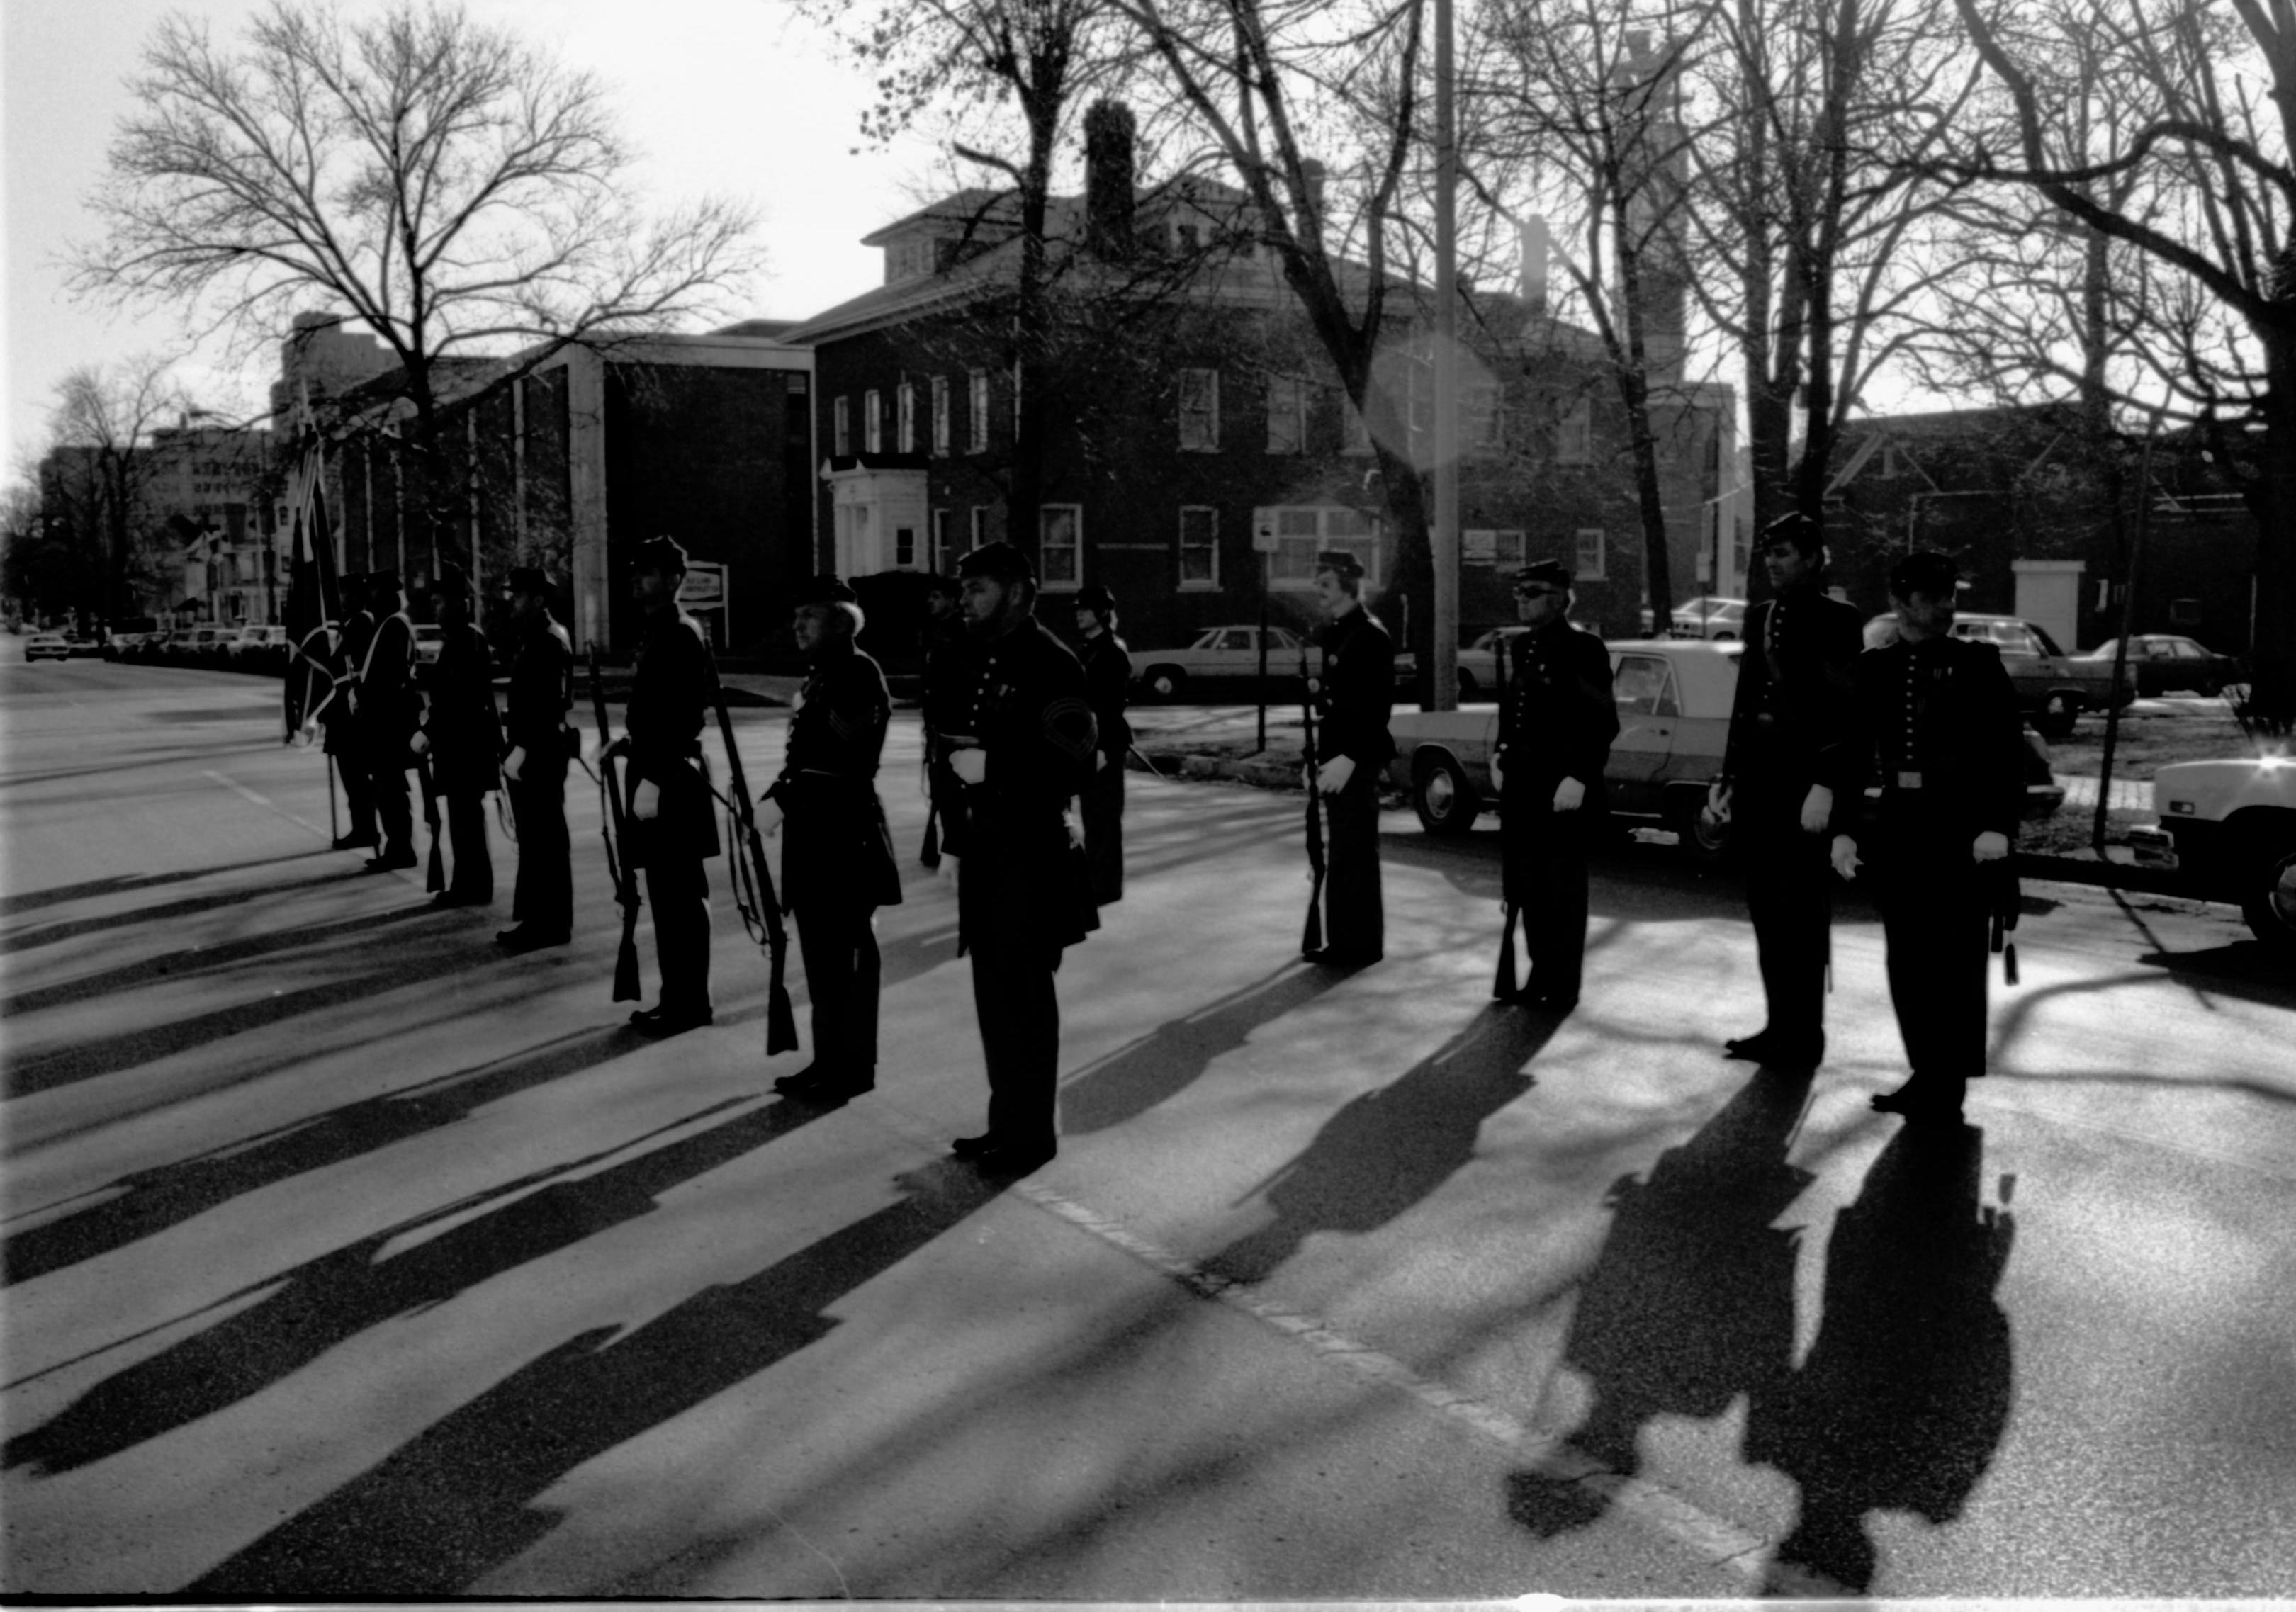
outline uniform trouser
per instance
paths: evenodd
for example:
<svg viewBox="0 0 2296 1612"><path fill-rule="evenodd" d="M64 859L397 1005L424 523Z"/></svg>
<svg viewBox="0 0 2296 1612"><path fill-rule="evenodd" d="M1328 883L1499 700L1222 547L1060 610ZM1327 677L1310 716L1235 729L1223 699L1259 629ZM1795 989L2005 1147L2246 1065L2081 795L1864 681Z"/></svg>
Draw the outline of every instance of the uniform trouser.
<svg viewBox="0 0 2296 1612"><path fill-rule="evenodd" d="M345 800L348 820L348 836L355 839L375 839L377 828L374 788L367 767L359 762L357 748L348 742L339 749L331 749Z"/></svg>
<svg viewBox="0 0 2296 1612"><path fill-rule="evenodd" d="M988 1132L1002 1145L1022 1150L1055 1147L1060 1020L1054 978L1062 948L1042 938L1042 917L1009 874L967 856L959 863L959 896L989 1087Z"/></svg>
<svg viewBox="0 0 2296 1612"><path fill-rule="evenodd" d="M657 848L648 858L645 871L648 900L651 904L660 979L659 1006L672 1010L706 1010L711 1006L709 989L711 930L708 879L702 857L674 856Z"/></svg>
<svg viewBox="0 0 2296 1612"><path fill-rule="evenodd" d="M1325 948L1356 961L1374 961L1383 955L1383 911L1378 838L1377 770L1360 766L1340 792L1322 798L1326 824L1326 882L1324 912Z"/></svg>
<svg viewBox="0 0 2296 1612"><path fill-rule="evenodd" d="M815 1063L857 1072L873 1069L877 1062L881 958L873 927L873 907L832 899L800 904L794 913L810 1002L810 1018Z"/></svg>
<svg viewBox="0 0 2296 1612"><path fill-rule="evenodd" d="M1766 1034L1798 1048L1822 1049L1825 977L1829 955L1832 894L1828 835L1805 832L1799 821L1806 792L1773 793L1740 788L1733 808L1734 835L1740 842L1749 907L1767 1007Z"/></svg>
<svg viewBox="0 0 2296 1612"><path fill-rule="evenodd" d="M1988 936L1991 911L1982 877L1970 853L1972 835L1942 837L1917 833L1889 836L1878 847L1874 889L1882 912L1890 992L1911 1072L1924 1080L1958 1081L1984 1074L1988 1027Z"/></svg>
<svg viewBox="0 0 2296 1612"><path fill-rule="evenodd" d="M373 802L385 851L413 853L414 843L413 807L403 740L394 736L365 747Z"/></svg>
<svg viewBox="0 0 2296 1612"><path fill-rule="evenodd" d="M1124 809L1125 773L1121 756L1109 757L1086 789L1082 800L1086 857L1090 886L1095 904L1104 905L1120 899L1123 887L1122 814Z"/></svg>
<svg viewBox="0 0 2296 1612"><path fill-rule="evenodd" d="M1589 906L1588 844L1591 817L1584 809L1561 814L1551 807L1556 780L1529 777L1520 790L1510 788L1503 797L1501 824L1506 897L1516 904L1530 966L1529 990L1575 999L1580 988Z"/></svg>
<svg viewBox="0 0 2296 1612"><path fill-rule="evenodd" d="M488 902L493 898L494 878L488 838L487 798L482 791L446 796L443 804L453 855L448 894L472 901Z"/></svg>
<svg viewBox="0 0 2296 1612"><path fill-rule="evenodd" d="M572 894L570 841L564 805L565 777L562 773L547 779L534 778L506 783L518 835L518 858L512 911L513 921L544 933L561 934L571 931Z"/></svg>

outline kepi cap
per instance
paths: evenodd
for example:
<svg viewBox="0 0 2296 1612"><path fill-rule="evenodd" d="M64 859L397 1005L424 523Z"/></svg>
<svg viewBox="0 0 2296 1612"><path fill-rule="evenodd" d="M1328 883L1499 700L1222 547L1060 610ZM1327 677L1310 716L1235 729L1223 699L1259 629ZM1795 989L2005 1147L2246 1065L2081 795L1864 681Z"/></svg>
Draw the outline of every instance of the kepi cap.
<svg viewBox="0 0 2296 1612"><path fill-rule="evenodd" d="M682 574L687 569L687 551L674 538L665 534L647 539L636 546L630 563L635 573L650 570Z"/></svg>
<svg viewBox="0 0 2296 1612"><path fill-rule="evenodd" d="M1004 582L1023 581L1034 584L1037 579L1034 566L1027 555L1010 543L999 541L969 552L960 559L958 572L960 577L983 577Z"/></svg>
<svg viewBox="0 0 2296 1612"><path fill-rule="evenodd" d="M547 595L551 590L551 581L547 572L543 568L532 566L518 566L510 568L506 574L504 586L507 593Z"/></svg>
<svg viewBox="0 0 2296 1612"><path fill-rule="evenodd" d="M839 603L857 603L857 594L852 587L834 574L824 573L810 579L798 587L793 599L793 608Z"/></svg>
<svg viewBox="0 0 2296 1612"><path fill-rule="evenodd" d="M1115 599L1108 588L1103 585L1094 584L1079 588L1074 598L1075 609L1090 610L1103 615L1111 613L1117 609Z"/></svg>
<svg viewBox="0 0 2296 1612"><path fill-rule="evenodd" d="M1800 511L1791 511L1767 524L1761 531L1758 548L1765 548L1780 542L1788 542L1807 552L1814 552L1824 545L1824 531L1819 522Z"/></svg>
<svg viewBox="0 0 2296 1612"><path fill-rule="evenodd" d="M430 592L445 595L467 597L471 590L468 577L459 566L449 563L439 566L430 585Z"/></svg>
<svg viewBox="0 0 2296 1612"><path fill-rule="evenodd" d="M1917 591L1932 598L1954 596L1959 584L1959 568L1950 556L1938 550L1915 552L1898 561L1891 569L1888 581L1890 593L1901 599Z"/></svg>
<svg viewBox="0 0 2296 1612"><path fill-rule="evenodd" d="M1546 585L1567 589L1572 585L1572 577L1568 569L1561 561L1550 558L1531 561L1518 569L1513 578L1513 588L1518 594L1531 586Z"/></svg>
<svg viewBox="0 0 2296 1612"><path fill-rule="evenodd" d="M1329 570L1349 580L1359 579L1365 575L1365 569L1358 557L1349 551L1333 550L1318 552L1315 563L1315 570L1319 573Z"/></svg>

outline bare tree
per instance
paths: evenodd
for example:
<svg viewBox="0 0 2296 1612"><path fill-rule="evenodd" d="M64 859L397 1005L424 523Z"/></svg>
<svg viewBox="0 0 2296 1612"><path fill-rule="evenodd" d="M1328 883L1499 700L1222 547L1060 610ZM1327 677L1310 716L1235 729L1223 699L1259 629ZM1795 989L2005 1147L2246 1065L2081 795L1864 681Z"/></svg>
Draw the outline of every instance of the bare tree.
<svg viewBox="0 0 2296 1612"><path fill-rule="evenodd" d="M2005 157L1980 138L1956 148L1948 170L1966 180L2022 184L2095 235L2134 248L2184 290L2166 292L2176 344L2147 389L2161 404L2182 403L2196 413L2220 462L2237 478L2258 525L2257 622L2296 620L2296 20L2284 5L2235 0L2229 11L2190 0L2127 0L2071 18L2051 0L1954 1L1976 48L2009 101ZM2101 151L2080 119L2066 118L2065 27L2082 20L2118 103L2122 127L2113 148ZM2256 715L2282 732L2296 724L2296 649L2284 633L2259 632L2254 645Z"/></svg>
<svg viewBox="0 0 2296 1612"><path fill-rule="evenodd" d="M152 445L154 431L190 405L166 358L146 356L108 366L86 366L70 372L55 388L48 446L39 468L39 492L48 528L73 553L78 578L74 608L108 619L135 612L137 597L157 577L155 546L168 538L149 495L155 466ZM260 467L250 465L250 480Z"/></svg>
<svg viewBox="0 0 2296 1612"><path fill-rule="evenodd" d="M609 119L603 86L504 31L475 24L455 5L394 0L371 20L348 20L330 4L275 0L234 46L219 45L199 20L173 16L154 32L93 205L108 226L103 239L76 252L76 289L99 298L178 304L250 341L284 333L295 311L341 312L379 334L398 365L389 400L414 462L411 481L423 514L442 527L459 501L447 447L454 420L569 345L601 346L668 329L715 306L753 266L748 213L718 200L649 218L627 181L631 156Z"/></svg>

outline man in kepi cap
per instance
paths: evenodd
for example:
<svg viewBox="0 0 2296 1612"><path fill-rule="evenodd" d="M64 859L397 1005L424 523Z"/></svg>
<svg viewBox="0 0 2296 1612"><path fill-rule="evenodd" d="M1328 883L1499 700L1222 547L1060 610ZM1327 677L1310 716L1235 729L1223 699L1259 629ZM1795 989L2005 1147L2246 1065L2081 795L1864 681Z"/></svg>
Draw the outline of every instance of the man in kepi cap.
<svg viewBox="0 0 2296 1612"><path fill-rule="evenodd" d="M1852 735L1835 786L1833 865L1846 880L1860 871L1857 808L1869 781L1882 785L1872 880L1883 918L1889 981L1912 1075L1904 1087L1873 1100L1874 1108L1923 1121L1958 1120L1966 1081L1986 1072L1988 921L2003 894L2006 865L2021 813L2023 744L2014 691L1995 645L1952 636L1958 578L1948 555L1923 551L1895 565L1888 581L1899 629L1896 642L1862 655L1856 665Z"/></svg>
<svg viewBox="0 0 2296 1612"><path fill-rule="evenodd" d="M1001 541L968 552L960 564L965 621L975 651L964 662L971 683L947 716L950 768L963 792L962 810L947 827L940 872L957 880L961 951L969 951L990 1091L987 1133L958 1140L952 1150L991 1174L1022 1174L1054 1158L1060 1020L1054 978L1062 950L1098 926L1072 801L1089 783L1095 749L1095 723L1077 657L1033 618L1036 577L1027 555Z"/></svg>
<svg viewBox="0 0 2296 1612"><path fill-rule="evenodd" d="M433 898L439 906L485 905L493 899L493 873L488 835L485 798L498 787L501 733L492 684L491 652L484 635L472 622L470 584L459 566L441 565L430 586L434 611L443 634L439 658L430 669L428 709L413 747L430 757L434 787L443 803L453 855L449 887Z"/></svg>
<svg viewBox="0 0 2296 1612"><path fill-rule="evenodd" d="M702 626L676 605L686 568L685 550L666 535L640 544L633 564L634 593L645 615L622 735L611 752L627 757L632 842L624 854L646 872L661 984L657 1006L632 1013L630 1023L645 1034L669 1035L711 1023L714 1016L709 990L710 913L705 861L721 853L700 736L712 708L718 679Z"/></svg>
<svg viewBox="0 0 2296 1612"><path fill-rule="evenodd" d="M416 652L412 621L406 614L397 572L385 570L369 574L366 597L375 625L357 671L355 709L359 747L367 767L382 842L378 854L365 863L369 871L381 871L416 867L412 801L406 773L414 761L409 746L421 716L422 699L415 684Z"/></svg>
<svg viewBox="0 0 2296 1612"><path fill-rule="evenodd" d="M333 840L333 850L380 849L371 766L360 745L354 714L355 683L375 630L375 620L365 601L369 581L365 573L350 573L340 579L344 615L339 639L327 663L340 691L325 703L319 717L324 727L324 752L333 758L342 786L348 819L348 830Z"/></svg>
<svg viewBox="0 0 2296 1612"><path fill-rule="evenodd" d="M1095 584L1083 587L1075 596L1076 623L1084 641L1080 657L1097 731L1095 773L1083 795L1083 820L1094 901L1103 907L1121 898L1123 880L1122 824L1125 762L1131 738L1124 710L1132 670L1127 647L1116 633L1116 603L1108 588Z"/></svg>
<svg viewBox="0 0 2296 1612"><path fill-rule="evenodd" d="M1307 785L1326 796L1329 823L1324 946L1309 961L1350 966L1377 961L1383 955L1383 909L1378 841L1378 778L1396 751L1389 728L1394 691L1395 651L1387 629L1362 605L1361 590L1365 569L1354 554L1333 550L1318 555L1315 582L1320 605L1331 619L1321 634L1322 670L1308 685L1318 713L1316 771Z"/></svg>
<svg viewBox="0 0 2296 1612"><path fill-rule="evenodd" d="M795 917L811 1005L813 1061L804 1071L775 1080L775 1089L809 1101L840 1102L874 1089L877 1060L881 961L874 929L874 910L903 899L889 828L875 783L890 710L886 682L877 663L855 642L865 620L853 589L833 576L824 576L800 590L792 628L808 672L789 724L784 766L761 798L758 826L768 836L786 823L781 896Z"/></svg>
<svg viewBox="0 0 2296 1612"><path fill-rule="evenodd" d="M512 915L514 926L496 936L505 951L516 953L568 943L572 925L571 850L565 814L565 783L576 732L566 721L573 700L571 638L549 613L550 577L538 567L512 568L506 580L516 643L508 681L505 753L502 768L518 834L518 866Z"/></svg>
<svg viewBox="0 0 2296 1612"><path fill-rule="evenodd" d="M1579 994L1588 908L1588 849L1608 808L1603 781L1610 747L1620 729L1608 653L1599 637L1576 630L1567 618L1572 598L1570 573L1558 561L1542 560L1521 569L1514 584L1519 619L1529 628L1500 646L1511 661L1490 773L1501 793L1505 900L1520 912L1532 968L1523 999L1550 1011L1569 1011Z"/></svg>
<svg viewBox="0 0 2296 1612"><path fill-rule="evenodd" d="M1829 783L1849 730L1851 667L1864 649L1858 611L1823 592L1824 536L1817 522L1796 511L1772 522L1763 532L1759 549L1775 595L1749 610L1722 773L1710 790L1709 811L1726 822L1741 855L1768 1017L1759 1033L1726 1042L1726 1054L1783 1071L1806 1072L1820 1063L1832 902L1824 838L1836 804Z"/></svg>

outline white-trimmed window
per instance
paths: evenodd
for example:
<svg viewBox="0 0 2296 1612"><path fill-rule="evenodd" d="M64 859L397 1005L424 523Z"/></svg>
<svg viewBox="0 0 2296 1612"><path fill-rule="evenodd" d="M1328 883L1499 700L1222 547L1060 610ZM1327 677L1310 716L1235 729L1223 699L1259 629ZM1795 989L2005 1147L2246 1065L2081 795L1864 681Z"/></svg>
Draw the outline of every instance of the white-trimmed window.
<svg viewBox="0 0 2296 1612"><path fill-rule="evenodd" d="M1178 446L1184 451L1217 452L1219 439L1219 372L1217 369L1186 368L1178 372Z"/></svg>
<svg viewBox="0 0 2296 1612"><path fill-rule="evenodd" d="M882 438L881 394L873 389L865 391L863 397L862 414L865 451L873 454L882 452Z"/></svg>
<svg viewBox="0 0 2296 1612"><path fill-rule="evenodd" d="M942 569L950 553L953 536L953 512L945 506L930 510L929 523L931 548L926 559L925 569L937 572Z"/></svg>
<svg viewBox="0 0 2296 1612"><path fill-rule="evenodd" d="M904 380L897 389L897 451L905 455L916 453L915 389L913 383Z"/></svg>
<svg viewBox="0 0 2296 1612"><path fill-rule="evenodd" d="M1263 520L1273 527L1277 547L1267 558L1268 586L1273 591L1312 591L1317 554L1329 549L1352 552L1364 566L1366 584L1375 587L1382 582L1380 522L1357 509L1331 505L1274 507L1255 511L1254 528L1259 529Z"/></svg>
<svg viewBox="0 0 2296 1612"><path fill-rule="evenodd" d="M1556 431L1555 462L1563 465L1588 465L1594 462L1592 401L1580 397L1574 400L1559 418Z"/></svg>
<svg viewBox="0 0 2296 1612"><path fill-rule="evenodd" d="M1518 529L1465 528L1462 532L1462 562L1467 564L1492 565L1505 570L1519 568L1527 562L1526 533Z"/></svg>
<svg viewBox="0 0 2296 1612"><path fill-rule="evenodd" d="M930 440L932 453L945 455L950 451L951 442L950 421L950 389L947 377L940 374L931 377L930 403L931 415Z"/></svg>
<svg viewBox="0 0 2296 1612"><path fill-rule="evenodd" d="M975 453L986 452L989 446L989 375L985 369L974 369L968 375L969 397L969 451Z"/></svg>
<svg viewBox="0 0 2296 1612"><path fill-rule="evenodd" d="M1298 454L1307 451L1307 383L1296 376L1269 374L1267 378L1267 452L1273 454Z"/></svg>
<svg viewBox="0 0 2296 1612"><path fill-rule="evenodd" d="M1574 579L1579 581L1601 581L1606 578L1606 546L1604 532L1603 528L1578 528L1575 533Z"/></svg>
<svg viewBox="0 0 2296 1612"><path fill-rule="evenodd" d="M1484 382L1467 385L1462 392L1462 444L1468 452L1487 454L1498 451L1503 446L1501 389L1496 383Z"/></svg>
<svg viewBox="0 0 2296 1612"><path fill-rule="evenodd" d="M833 453L839 456L849 456L851 453L850 409L850 397L840 395L832 400L832 422Z"/></svg>
<svg viewBox="0 0 2296 1612"><path fill-rule="evenodd" d="M1039 521L1040 529L1038 567L1043 588L1047 591L1062 591L1077 589L1081 582L1081 505L1048 503L1040 506Z"/></svg>
<svg viewBox="0 0 2296 1612"><path fill-rule="evenodd" d="M989 507L975 505L969 511L969 548L976 550L987 545L989 541Z"/></svg>
<svg viewBox="0 0 2296 1612"><path fill-rule="evenodd" d="M1184 590L1207 591L1218 589L1218 510L1211 506L1181 506L1177 537L1179 587Z"/></svg>
<svg viewBox="0 0 2296 1612"><path fill-rule="evenodd" d="M908 525L898 525L894 528L891 566L898 569L917 569L920 565L917 528Z"/></svg>

